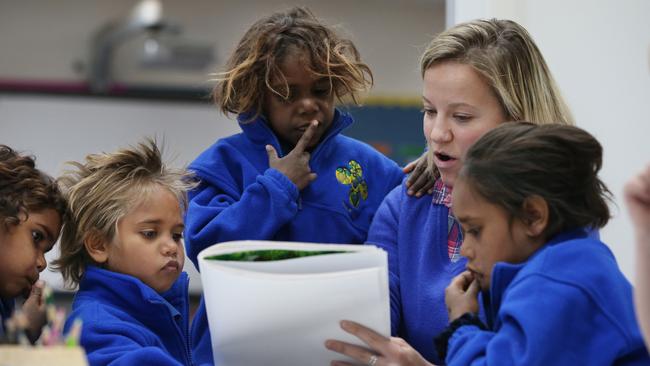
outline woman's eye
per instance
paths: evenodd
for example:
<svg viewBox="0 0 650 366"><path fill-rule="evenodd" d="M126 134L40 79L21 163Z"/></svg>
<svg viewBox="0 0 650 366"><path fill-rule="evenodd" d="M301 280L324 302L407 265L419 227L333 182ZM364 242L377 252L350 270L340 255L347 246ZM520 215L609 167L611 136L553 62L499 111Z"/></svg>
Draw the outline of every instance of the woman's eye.
<svg viewBox="0 0 650 366"><path fill-rule="evenodd" d="M458 114L454 115L454 117L457 121L462 122L466 122L472 119L472 116L470 115L461 114Z"/></svg>
<svg viewBox="0 0 650 366"><path fill-rule="evenodd" d="M434 116L437 112L435 109L428 108L424 108L420 111L423 113L427 116L430 117Z"/></svg>
<svg viewBox="0 0 650 366"><path fill-rule="evenodd" d="M183 238L183 234L181 233L176 233L172 234L173 239L178 242L182 240Z"/></svg>

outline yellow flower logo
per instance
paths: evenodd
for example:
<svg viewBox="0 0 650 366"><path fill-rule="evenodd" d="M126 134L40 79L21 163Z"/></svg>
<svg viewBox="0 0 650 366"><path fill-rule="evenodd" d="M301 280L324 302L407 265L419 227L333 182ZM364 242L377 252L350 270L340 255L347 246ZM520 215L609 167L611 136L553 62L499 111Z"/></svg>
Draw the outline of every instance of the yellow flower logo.
<svg viewBox="0 0 650 366"><path fill-rule="evenodd" d="M354 208L358 207L361 199L367 199L368 193L368 188L363 176L363 172L359 163L354 160L350 160L347 167L338 167L336 170L336 179L342 184L350 186L349 197L349 202Z"/></svg>

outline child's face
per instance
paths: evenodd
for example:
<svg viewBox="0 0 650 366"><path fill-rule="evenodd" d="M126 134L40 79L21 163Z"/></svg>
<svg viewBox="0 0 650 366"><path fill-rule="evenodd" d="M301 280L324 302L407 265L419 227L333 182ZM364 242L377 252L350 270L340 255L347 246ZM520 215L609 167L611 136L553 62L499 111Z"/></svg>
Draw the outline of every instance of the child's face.
<svg viewBox="0 0 650 366"><path fill-rule="evenodd" d="M121 218L118 222L116 235L112 242L107 246L107 256L106 267L110 270L136 277L159 293L167 291L177 279L183 268L184 262L184 254L182 245L183 221L178 200L172 193L162 187L158 187L138 206Z"/></svg>
<svg viewBox="0 0 650 366"><path fill-rule="evenodd" d="M305 66L310 62L308 56L302 53L288 55L279 67L286 78L289 88L289 96L287 100L267 89L264 98L264 113L272 129L279 139L293 148L313 120L317 120L319 124L315 134L308 145L308 150L312 150L319 142L332 123L334 114L334 96L330 88L329 80L325 78L319 78L309 72ZM281 92L284 90L283 80L276 78L271 82L274 89Z"/></svg>
<svg viewBox="0 0 650 366"><path fill-rule="evenodd" d="M0 223L0 297L8 299L17 297L19 295L28 296L32 286L39 278L39 273L46 268L45 253L52 249L59 235L61 227L61 219L59 213L53 209L45 209L37 212L29 212L28 218L17 225L10 225L6 228Z"/></svg>
<svg viewBox="0 0 650 366"><path fill-rule="evenodd" d="M491 279L492 270L496 262L519 263L523 262L543 244L530 237L529 228L519 219L510 217L504 209L489 202L473 191L465 181L462 179L457 181L452 193L452 202L454 214L460 222L463 234L463 241L460 254L468 259L467 267L473 274L478 281L482 290L489 290Z"/></svg>
<svg viewBox="0 0 650 366"><path fill-rule="evenodd" d="M439 170L443 181L447 186L452 187L459 171L465 154L471 145L475 142L485 133L506 120L505 114L497 98L489 86L477 72L471 66L455 62L444 62L434 65L425 71L423 87L423 107L424 111L423 124L424 134L429 146L430 157Z"/></svg>

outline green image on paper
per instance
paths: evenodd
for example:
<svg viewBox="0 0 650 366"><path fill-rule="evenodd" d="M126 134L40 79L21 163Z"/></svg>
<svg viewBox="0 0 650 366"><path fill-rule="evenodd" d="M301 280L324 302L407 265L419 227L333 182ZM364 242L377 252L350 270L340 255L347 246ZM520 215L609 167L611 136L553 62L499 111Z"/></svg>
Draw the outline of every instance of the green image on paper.
<svg viewBox="0 0 650 366"><path fill-rule="evenodd" d="M206 260L235 261L249 262L262 261L273 261L320 255L344 253L348 251L313 251L291 250L283 250L271 249L269 250L255 250L224 254L205 257Z"/></svg>

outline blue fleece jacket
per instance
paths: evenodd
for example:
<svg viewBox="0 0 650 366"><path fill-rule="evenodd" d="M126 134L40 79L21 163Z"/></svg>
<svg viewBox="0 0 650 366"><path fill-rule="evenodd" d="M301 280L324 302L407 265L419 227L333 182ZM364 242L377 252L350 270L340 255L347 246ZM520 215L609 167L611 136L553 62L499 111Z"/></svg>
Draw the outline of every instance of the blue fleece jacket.
<svg viewBox="0 0 650 366"><path fill-rule="evenodd" d="M390 192L378 210L370 228L367 243L385 249L388 253L392 334L403 338L430 362L439 363L433 344L433 338L448 325L448 317L444 300L444 291L453 277L465 270L466 262L464 258L454 263L450 262L447 250L448 220L448 208L443 205L433 204L431 195L416 199L408 194L404 183Z"/></svg>
<svg viewBox="0 0 650 366"><path fill-rule="evenodd" d="M8 299L0 298L0 340L5 337L6 329L5 321L11 317L13 313L15 307L15 303L14 299Z"/></svg>
<svg viewBox="0 0 650 366"><path fill-rule="evenodd" d="M71 312L65 325L65 332L69 331L75 318L79 318L83 321L80 342L87 354L90 366L110 365L194 365L189 335L188 307L188 275L183 272L179 278L167 292L160 294L134 277L91 266L86 269L74 299Z"/></svg>
<svg viewBox="0 0 650 366"><path fill-rule="evenodd" d="M190 201L186 217L185 242L188 256L198 268L197 256L200 251L216 243L234 240L268 240L334 243L364 243L371 220L386 194L403 179L403 173L397 164L366 144L339 133L354 121L348 114L336 110L332 125L317 147L312 151L309 163L312 171L318 175L317 179L301 191L283 174L269 167L265 145L271 144L282 157L287 154L263 117L248 123L240 123L243 132L220 140L201 154L189 167L201 180L200 186L190 193ZM201 361L212 361L212 356L205 308L202 302L195 316L192 327L193 339L197 339L196 358Z"/></svg>
<svg viewBox="0 0 650 366"><path fill-rule="evenodd" d="M498 262L493 269L490 293L490 305L486 308L491 330L483 331L475 326L463 326L456 330L449 340L447 360L448 365L524 365L528 366L541 365L567 366L584 365L650 365L650 360L635 318L631 286L619 269L612 253L606 245L590 236L585 230L575 230L558 235L536 253L526 263L515 265Z"/></svg>

